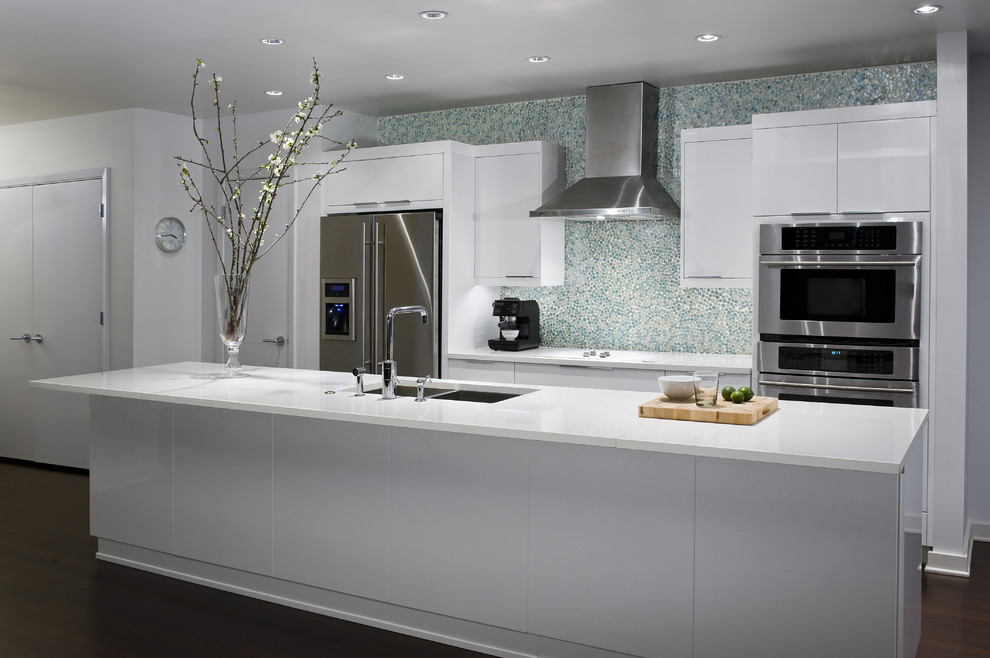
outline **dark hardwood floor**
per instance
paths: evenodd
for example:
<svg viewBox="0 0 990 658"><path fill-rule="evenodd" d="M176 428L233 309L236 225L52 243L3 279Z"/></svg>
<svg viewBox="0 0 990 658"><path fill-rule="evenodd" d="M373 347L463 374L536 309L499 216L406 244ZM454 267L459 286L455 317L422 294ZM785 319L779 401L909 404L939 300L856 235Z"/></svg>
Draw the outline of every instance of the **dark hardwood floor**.
<svg viewBox="0 0 990 658"><path fill-rule="evenodd" d="M84 473L0 460L0 656L7 658L107 658L242 657L468 658L480 654L334 619L97 561L95 540L88 535L88 476ZM923 636L918 658L974 657L990 656L990 544L976 544L971 579L925 574L923 578Z"/></svg>

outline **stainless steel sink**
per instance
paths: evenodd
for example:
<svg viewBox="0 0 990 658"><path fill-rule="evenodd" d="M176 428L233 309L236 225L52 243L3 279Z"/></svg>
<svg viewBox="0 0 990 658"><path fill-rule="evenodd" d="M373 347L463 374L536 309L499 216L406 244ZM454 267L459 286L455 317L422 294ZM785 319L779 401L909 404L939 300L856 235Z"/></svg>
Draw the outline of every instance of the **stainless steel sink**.
<svg viewBox="0 0 990 658"><path fill-rule="evenodd" d="M457 385L453 384L447 387L433 386L427 386L424 390L424 398L431 399L483 403L494 403L518 397L533 391L535 389L510 389L506 388ZM397 385L395 389L397 397L417 397L417 385ZM381 385L365 389L365 394L382 394Z"/></svg>
<svg viewBox="0 0 990 658"><path fill-rule="evenodd" d="M469 402L492 403L514 398L526 392L514 392L512 393L493 391L470 390L460 389L440 393L429 397L447 400L456 400Z"/></svg>

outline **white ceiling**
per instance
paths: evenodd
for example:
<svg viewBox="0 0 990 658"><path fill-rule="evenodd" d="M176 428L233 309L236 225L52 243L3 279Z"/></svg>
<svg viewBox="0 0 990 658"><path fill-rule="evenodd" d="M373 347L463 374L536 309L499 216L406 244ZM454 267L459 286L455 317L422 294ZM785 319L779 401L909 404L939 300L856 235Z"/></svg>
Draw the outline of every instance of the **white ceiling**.
<svg viewBox="0 0 990 658"><path fill-rule="evenodd" d="M188 114L191 75L197 57L207 60L206 72L222 74L225 102L236 100L241 114L288 107L307 94L310 65L315 56L324 75L323 100L353 111L375 116L583 94L588 85L644 80L660 87L934 59L936 33L968 29L971 55L990 54L990 0L938 0L945 10L930 16L914 15L915 0L504 0L242 0L236 3L217 0L53 0L4 3L0 28L0 125L130 107ZM450 16L442 21L423 21L417 13L430 9L447 10ZM697 43L692 37L710 31L725 37L712 45ZM262 36L280 36L286 45L271 48L258 42ZM549 55L552 61L539 65L526 62L530 55ZM394 72L405 73L406 80L391 83L383 75ZM264 89L283 88L280 100L265 96Z"/></svg>

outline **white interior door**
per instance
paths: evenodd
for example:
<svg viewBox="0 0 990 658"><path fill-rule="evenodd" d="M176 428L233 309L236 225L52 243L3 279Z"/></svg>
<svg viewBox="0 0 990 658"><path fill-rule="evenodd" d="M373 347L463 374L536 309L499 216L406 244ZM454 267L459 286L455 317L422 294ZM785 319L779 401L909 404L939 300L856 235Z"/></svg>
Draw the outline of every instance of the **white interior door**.
<svg viewBox="0 0 990 658"><path fill-rule="evenodd" d="M3 229L0 238L0 280L11 282L0 291L0 301L4 309L2 324L5 331L0 386L3 421L0 425L0 454L16 458L77 467L88 467L88 399L84 396L30 388L28 382L33 379L102 371L105 327L102 323L104 280L104 230L99 208L103 200L103 183L101 178L0 189L0 221ZM27 333L30 340L8 340Z"/></svg>
<svg viewBox="0 0 990 658"><path fill-rule="evenodd" d="M0 397L0 456L18 459L33 459L33 449L31 415L24 411L31 408L31 391L27 385L32 373L33 341L12 340L32 331L32 211L31 206L32 192L30 187L0 188L0 281L5 282L0 289L0 331Z"/></svg>
<svg viewBox="0 0 990 658"><path fill-rule="evenodd" d="M103 249L102 219L99 211L102 198L102 181L97 179L33 186L34 261L33 290L34 323L31 331L44 339L33 344L35 379L102 371L103 355L102 293ZM35 461L86 467L88 463L88 397L33 388Z"/></svg>
<svg viewBox="0 0 990 658"><path fill-rule="evenodd" d="M290 352L287 343L279 344L275 342L280 336L287 341L291 334L290 303L293 294L291 273L290 242L288 238L278 241L272 250L254 264L250 284L247 328L240 352L241 364L274 367L294 367L289 361ZM277 196L270 218L271 226L265 240L275 240L275 233L283 234L285 224L291 219L292 203L292 191L287 189ZM251 189L244 198L254 198L255 191ZM255 187L256 181L251 181L251 188Z"/></svg>

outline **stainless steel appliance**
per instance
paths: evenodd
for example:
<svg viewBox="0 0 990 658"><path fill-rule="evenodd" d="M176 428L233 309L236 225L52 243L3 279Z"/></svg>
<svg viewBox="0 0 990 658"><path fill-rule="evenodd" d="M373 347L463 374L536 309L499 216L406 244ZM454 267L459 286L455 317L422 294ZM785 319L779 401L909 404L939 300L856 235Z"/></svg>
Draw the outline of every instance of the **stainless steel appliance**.
<svg viewBox="0 0 990 658"><path fill-rule="evenodd" d="M758 307L757 381L759 393L784 399L907 407L918 407L921 397L922 279L924 223L920 217L900 215L896 218L851 220L847 217L831 221L790 221L759 226L760 259L757 273Z"/></svg>
<svg viewBox="0 0 990 658"><path fill-rule="evenodd" d="M418 211L402 213L328 216L321 219L321 244L320 369L349 372L361 366L371 373L381 373L381 363L385 358L385 320L389 309L414 305L423 307L429 315L429 324L423 324L419 315L404 314L394 317L394 360L408 377L440 376L440 342L443 322L440 313L441 213L437 211Z"/></svg>
<svg viewBox="0 0 990 658"><path fill-rule="evenodd" d="M675 218L680 217L680 207L657 180L659 123L657 110L659 89L643 82L628 83L587 87L586 93L586 138L585 177L530 213L530 217L559 217L588 221Z"/></svg>
<svg viewBox="0 0 990 658"><path fill-rule="evenodd" d="M785 399L901 407L917 407L919 402L919 348L906 345L845 344L826 342L777 342L761 341L758 346L758 365L760 394Z"/></svg>
<svg viewBox="0 0 990 658"><path fill-rule="evenodd" d="M488 340L489 347L494 350L516 351L535 348L541 344L539 306L537 302L532 300L521 300L517 298L503 298L494 301L492 305L493 309L492 315L499 317L499 338Z"/></svg>
<svg viewBox="0 0 990 658"><path fill-rule="evenodd" d="M759 333L803 336L920 340L922 221L869 221L853 223L818 223L764 224L759 227L760 258L758 272L759 312L758 321Z"/></svg>

